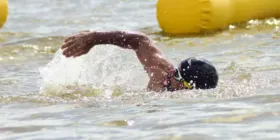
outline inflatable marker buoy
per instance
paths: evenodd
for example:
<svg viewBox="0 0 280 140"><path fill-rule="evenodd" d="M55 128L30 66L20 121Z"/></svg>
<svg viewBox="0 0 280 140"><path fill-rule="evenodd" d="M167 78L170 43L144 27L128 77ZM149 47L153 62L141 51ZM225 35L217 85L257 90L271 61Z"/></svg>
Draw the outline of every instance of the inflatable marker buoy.
<svg viewBox="0 0 280 140"><path fill-rule="evenodd" d="M182 34L197 33L211 31L224 28L230 25L235 23L242 22L252 19L261 19L275 17L275 18L280 17L280 0L158 0L157 5L157 19L160 26L164 32L171 34Z"/></svg>
<svg viewBox="0 0 280 140"><path fill-rule="evenodd" d="M8 4L7 0L0 0L0 28L3 26L7 19L8 13Z"/></svg>

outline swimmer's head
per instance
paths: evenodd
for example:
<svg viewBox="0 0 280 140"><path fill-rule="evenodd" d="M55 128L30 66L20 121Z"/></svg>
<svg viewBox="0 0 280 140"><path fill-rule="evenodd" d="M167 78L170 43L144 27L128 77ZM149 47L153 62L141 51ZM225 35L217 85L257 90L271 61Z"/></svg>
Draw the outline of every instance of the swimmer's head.
<svg viewBox="0 0 280 140"><path fill-rule="evenodd" d="M214 88L217 86L218 82L218 74L215 67L208 61L203 59L191 58L189 58L182 61L181 62L178 67L174 76L176 80L184 82L185 87L189 89L194 89L192 88L201 89L207 89Z"/></svg>

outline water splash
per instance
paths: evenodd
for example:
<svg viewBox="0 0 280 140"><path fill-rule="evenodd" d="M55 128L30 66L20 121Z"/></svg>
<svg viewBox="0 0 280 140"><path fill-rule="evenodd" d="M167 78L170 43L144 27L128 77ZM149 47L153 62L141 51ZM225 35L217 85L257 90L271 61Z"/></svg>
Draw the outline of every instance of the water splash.
<svg viewBox="0 0 280 140"><path fill-rule="evenodd" d="M168 92L159 93L149 92L145 92L144 90L148 81L148 78L133 52L129 50L125 50L112 46L98 46L92 49L89 54L76 58L66 58L61 54L63 50L58 50L51 61L45 66L40 69L41 77L41 91L45 96L59 98L63 100L79 102L92 101L92 102L102 104L103 101L108 102L115 101L129 104L161 99L192 99L196 98L203 99L226 99L252 96L260 93L261 89L268 88L278 88L280 85L276 82L280 79L274 76L280 74L276 72L270 74L258 72L251 68L244 68L237 64L231 64L224 69L220 69L221 73L219 85L216 89L206 90L177 91L172 93Z"/></svg>
<svg viewBox="0 0 280 140"><path fill-rule="evenodd" d="M89 54L76 58L65 58L62 54L62 50L58 50L53 59L45 66L40 69L42 80L41 92L56 92L61 93L72 92L73 90L89 88L98 89L107 92L106 90L112 91L117 88L121 87L127 90L139 90L145 88L148 78L144 72L142 67L134 54L132 50L125 50L107 45L109 46L97 46L91 50Z"/></svg>

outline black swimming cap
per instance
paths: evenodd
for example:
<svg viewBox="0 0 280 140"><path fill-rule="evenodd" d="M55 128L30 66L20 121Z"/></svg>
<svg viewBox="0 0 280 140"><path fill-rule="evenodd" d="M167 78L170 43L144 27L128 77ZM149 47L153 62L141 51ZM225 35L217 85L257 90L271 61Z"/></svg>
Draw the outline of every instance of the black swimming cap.
<svg viewBox="0 0 280 140"><path fill-rule="evenodd" d="M214 88L217 86L218 80L218 74L215 68L209 61L202 59L193 58L189 58L182 61L179 66L180 73L183 79L185 80L195 88L198 89L207 89Z"/></svg>

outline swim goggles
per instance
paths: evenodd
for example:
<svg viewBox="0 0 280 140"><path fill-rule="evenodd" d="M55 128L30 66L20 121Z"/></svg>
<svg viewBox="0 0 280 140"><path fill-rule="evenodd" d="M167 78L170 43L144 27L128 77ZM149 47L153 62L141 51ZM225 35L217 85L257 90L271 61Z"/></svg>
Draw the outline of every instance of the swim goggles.
<svg viewBox="0 0 280 140"><path fill-rule="evenodd" d="M175 70L174 76L175 80L180 81L178 82L183 82L184 86L188 89L192 89L194 87L190 84L184 79L183 78L180 73L179 69L177 67Z"/></svg>

